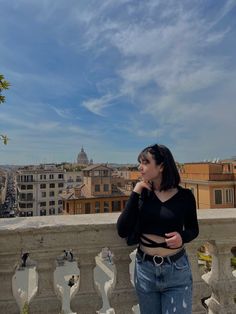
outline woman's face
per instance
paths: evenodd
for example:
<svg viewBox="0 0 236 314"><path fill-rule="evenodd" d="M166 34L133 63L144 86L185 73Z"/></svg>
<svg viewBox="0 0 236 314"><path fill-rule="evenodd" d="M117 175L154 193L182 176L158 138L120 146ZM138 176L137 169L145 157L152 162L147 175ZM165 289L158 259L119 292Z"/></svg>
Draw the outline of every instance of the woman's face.
<svg viewBox="0 0 236 314"><path fill-rule="evenodd" d="M157 181L155 180L161 181L162 177L163 166L162 164L158 165L156 165L156 163L152 155L148 152L145 159L141 159L140 161L139 170L141 174L144 181Z"/></svg>

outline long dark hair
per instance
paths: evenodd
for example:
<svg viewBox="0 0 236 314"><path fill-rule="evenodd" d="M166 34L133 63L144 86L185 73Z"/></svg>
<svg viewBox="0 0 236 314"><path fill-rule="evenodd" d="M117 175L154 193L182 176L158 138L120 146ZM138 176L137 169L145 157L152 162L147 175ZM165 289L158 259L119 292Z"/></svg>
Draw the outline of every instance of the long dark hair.
<svg viewBox="0 0 236 314"><path fill-rule="evenodd" d="M149 146L143 149L139 155L138 157L138 161L141 162L142 160L146 160L148 162L147 158L147 154L150 153L155 161L157 166L158 165L163 164L162 181L160 187L160 191L164 191L169 189L178 187L178 186L180 182L180 176L175 162L173 156L171 152L166 146L162 145L154 144L156 145Z"/></svg>

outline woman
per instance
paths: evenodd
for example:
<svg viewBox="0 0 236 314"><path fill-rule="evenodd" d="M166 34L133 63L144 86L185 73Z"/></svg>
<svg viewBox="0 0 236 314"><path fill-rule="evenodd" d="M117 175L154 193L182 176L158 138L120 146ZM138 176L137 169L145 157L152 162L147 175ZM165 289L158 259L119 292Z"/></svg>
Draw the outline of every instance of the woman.
<svg viewBox="0 0 236 314"><path fill-rule="evenodd" d="M199 232L196 211L196 205L194 197L191 190L179 187L180 177L173 157L169 149L163 145L155 145L147 147L138 155L139 169L142 177L142 181L138 182L132 192L124 210L119 217L117 224L118 234L122 237L127 237L134 226L139 214L140 216L140 242L138 247L136 256L134 280L140 308L141 314L192 314L192 278L190 266L184 247L184 243L190 242L197 237ZM140 199L142 197L142 205L139 209Z"/></svg>

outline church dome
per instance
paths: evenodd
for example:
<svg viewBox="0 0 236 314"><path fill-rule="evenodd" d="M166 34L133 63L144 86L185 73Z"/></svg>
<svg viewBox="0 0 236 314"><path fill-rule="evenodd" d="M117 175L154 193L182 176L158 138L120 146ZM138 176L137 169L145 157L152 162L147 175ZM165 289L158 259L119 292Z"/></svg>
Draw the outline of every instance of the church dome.
<svg viewBox="0 0 236 314"><path fill-rule="evenodd" d="M89 161L86 153L83 148L82 146L81 151L78 155L77 158L77 163L79 164L83 164L88 165L89 163Z"/></svg>

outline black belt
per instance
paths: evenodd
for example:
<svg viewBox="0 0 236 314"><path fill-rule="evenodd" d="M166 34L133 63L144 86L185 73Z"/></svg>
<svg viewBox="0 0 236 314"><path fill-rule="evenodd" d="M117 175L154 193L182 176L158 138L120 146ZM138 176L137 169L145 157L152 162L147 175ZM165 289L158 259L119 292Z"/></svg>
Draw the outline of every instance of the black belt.
<svg viewBox="0 0 236 314"><path fill-rule="evenodd" d="M139 248L137 250L137 254L144 260L150 261L154 263L155 265L159 266L165 262L174 262L176 261L185 254L185 250L184 248L180 250L180 251L173 255L163 257L161 256L156 255L152 256L145 253Z"/></svg>

